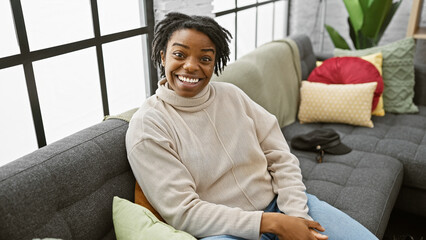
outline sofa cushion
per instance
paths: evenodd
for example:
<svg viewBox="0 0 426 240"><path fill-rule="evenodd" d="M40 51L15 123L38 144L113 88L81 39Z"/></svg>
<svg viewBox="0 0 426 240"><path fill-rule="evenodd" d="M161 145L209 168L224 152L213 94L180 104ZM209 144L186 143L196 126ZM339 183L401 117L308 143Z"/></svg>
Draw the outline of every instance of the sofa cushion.
<svg viewBox="0 0 426 240"><path fill-rule="evenodd" d="M341 156L324 155L324 164L350 164L359 161L358 165L352 171L341 166L328 169L328 167L315 164L315 153L292 150L301 161L302 172L309 192L317 194L320 199L330 201L329 203L343 210L366 226L373 224L373 228L368 228L374 232L375 223L381 216L374 216L367 212L354 213L358 211L365 211L358 207L351 210L352 206L344 206L335 199L347 198L344 192L348 190L348 183L361 185L365 183L364 193L358 195L348 194L347 202L353 201L366 204L369 200L373 207L369 211L377 210L376 215L381 208L381 204L386 204L386 194L379 193L398 194L391 191L391 187L383 184L390 181L389 179L398 175L398 171L403 169L404 175L403 185L405 190L409 189L426 190L426 157L426 106L419 106L419 114L398 114L388 113L383 117L372 117L375 127L371 129L343 124L328 124L324 123L302 124L297 122L283 129L288 142L296 135L306 133L318 128L331 128L337 131L340 135L343 143L353 149L351 153ZM416 204L417 212L426 212L425 204ZM372 218L363 220L361 216L367 216ZM414 198L410 201L421 203ZM369 196L371 191L378 191ZM339 186L342 181L345 185ZM340 174L343 170L346 174ZM389 177L387 181L382 180ZM392 200L392 197L388 201Z"/></svg>
<svg viewBox="0 0 426 240"><path fill-rule="evenodd" d="M395 158L401 161L404 166L404 186L426 190L426 160L426 106L419 106L419 114L388 114L384 117L373 117L373 121L375 125L375 129L370 129L373 131L365 131L361 129L357 129L347 137L347 141L351 141L353 146L377 153L387 155ZM373 143L376 148L371 148Z"/></svg>
<svg viewBox="0 0 426 240"><path fill-rule="evenodd" d="M337 155L325 154L323 158L323 163L316 162L316 153L292 149L291 150L299 159L302 172L303 180L307 188L307 192L314 195L346 213L366 227L380 239L384 234L390 215L402 183L403 173L403 168L401 163L393 157L373 152L357 147L350 139L351 130L362 129L368 131L372 129L340 124L301 124L296 122L291 125L284 128L283 132L287 140L291 145L291 140L294 136L307 133L315 129L322 128L331 128L335 130L340 134L343 143L353 149L350 153L343 155Z"/></svg>
<svg viewBox="0 0 426 240"><path fill-rule="evenodd" d="M404 186L426 190L426 157L426 106L419 106L419 114L397 114L389 113L382 117L373 116L372 120L374 124L374 128L365 128L342 124L328 124L324 123L310 124L306 124L294 123L292 127L298 126L300 133L317 128L324 127L332 128L338 131L341 135L343 142L353 149L366 152L379 154L388 156L396 159L403 163L404 167Z"/></svg>

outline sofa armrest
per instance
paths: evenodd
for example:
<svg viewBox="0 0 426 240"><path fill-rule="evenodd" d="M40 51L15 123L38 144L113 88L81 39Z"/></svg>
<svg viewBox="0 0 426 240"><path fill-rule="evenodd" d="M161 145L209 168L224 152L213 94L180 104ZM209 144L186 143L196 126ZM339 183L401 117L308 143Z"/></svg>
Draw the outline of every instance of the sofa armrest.
<svg viewBox="0 0 426 240"><path fill-rule="evenodd" d="M114 239L112 216L112 201L114 196L133 200L135 179L128 163L125 145L125 139L128 123L121 120L107 120L37 150L0 168L0 238L9 240L20 239L47 238L76 239Z"/></svg>

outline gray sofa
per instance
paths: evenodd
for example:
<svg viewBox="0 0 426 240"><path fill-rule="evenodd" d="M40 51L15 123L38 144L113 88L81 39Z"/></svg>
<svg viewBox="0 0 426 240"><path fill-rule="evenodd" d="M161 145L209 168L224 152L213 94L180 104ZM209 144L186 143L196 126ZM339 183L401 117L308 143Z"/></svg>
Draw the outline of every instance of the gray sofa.
<svg viewBox="0 0 426 240"><path fill-rule="evenodd" d="M112 218L112 198L116 195L133 201L135 180L127 160L124 141L128 123L119 119L110 119L88 128L40 149L0 168L0 239L60 238L65 239L115 239ZM354 150L349 154L337 156L326 155L325 162L321 164L316 163L314 153L292 150L300 160L303 177L308 191L345 212L360 222L380 238L383 237L391 212L394 206L426 216L426 142L426 108L421 106L419 114L403 115L388 114L384 117L373 117L375 127L371 129L340 124L300 124L296 122L282 129L286 138L289 143L294 136L317 128L330 127L334 129L341 135L342 141ZM315 57L309 38L300 35L292 37L299 49L303 79L315 67ZM418 81L426 81L425 75L420 74Z"/></svg>
<svg viewBox="0 0 426 240"><path fill-rule="evenodd" d="M337 131L341 137L342 142L353 149L352 153L337 156L329 155L323 164L316 164L315 159L315 153L305 152L292 149L293 153L300 159L303 176L309 192L328 202L352 216L366 226L381 239L383 235L394 203L396 208L419 215L426 216L426 110L425 103L420 100L426 92L424 88L426 64L424 57L426 49L421 41L416 51L415 76L415 100L418 99L419 113L413 114L396 114L388 113L383 117L373 116L374 128L359 127L343 124L318 123L304 124L296 122L282 129L288 142L296 135L305 133L318 128L331 128ZM306 79L314 67L315 56L312 56L312 49L308 39L303 36L295 36L300 52L302 69L302 79Z"/></svg>

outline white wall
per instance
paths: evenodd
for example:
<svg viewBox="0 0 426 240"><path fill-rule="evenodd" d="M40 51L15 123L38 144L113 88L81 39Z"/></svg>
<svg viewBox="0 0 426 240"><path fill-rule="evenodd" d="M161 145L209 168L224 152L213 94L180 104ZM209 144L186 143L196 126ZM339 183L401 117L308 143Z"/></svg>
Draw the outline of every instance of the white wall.
<svg viewBox="0 0 426 240"><path fill-rule="evenodd" d="M154 0L154 4L155 18L156 22L164 18L166 14L172 11L180 12L189 15L202 15L212 17L214 17L212 4L213 0Z"/></svg>

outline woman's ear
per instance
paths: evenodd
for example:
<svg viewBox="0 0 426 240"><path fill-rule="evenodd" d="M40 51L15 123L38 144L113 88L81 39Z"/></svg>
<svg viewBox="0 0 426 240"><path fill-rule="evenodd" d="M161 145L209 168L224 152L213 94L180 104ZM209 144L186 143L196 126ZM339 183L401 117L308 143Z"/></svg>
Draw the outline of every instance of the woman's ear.
<svg viewBox="0 0 426 240"><path fill-rule="evenodd" d="M165 63L165 55L163 50L160 51L161 57L162 66L164 67Z"/></svg>

